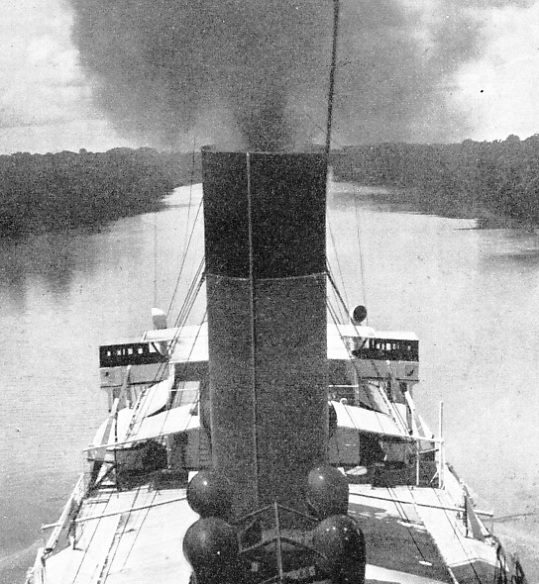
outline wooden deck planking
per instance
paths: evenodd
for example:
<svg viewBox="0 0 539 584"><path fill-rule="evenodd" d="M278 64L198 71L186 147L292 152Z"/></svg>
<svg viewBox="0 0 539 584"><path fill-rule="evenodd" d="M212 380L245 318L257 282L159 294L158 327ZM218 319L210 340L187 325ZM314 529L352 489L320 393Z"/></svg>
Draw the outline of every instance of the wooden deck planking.
<svg viewBox="0 0 539 584"><path fill-rule="evenodd" d="M155 581L156 574L159 574L159 584L166 584L173 582L179 584L188 583L191 570L183 555L182 546L183 538L187 529L198 517L189 507L186 501L177 501L173 503L135 512L131 514L125 530L109 568L105 582L109 584L149 584ZM171 491L171 499L178 497L178 491ZM157 496L156 500L164 498Z"/></svg>
<svg viewBox="0 0 539 584"><path fill-rule="evenodd" d="M405 519L419 527L422 527L422 521L416 511L414 501L408 488L401 489L401 487L391 488L374 488L370 485L350 485L350 489L351 499L354 500L355 495L361 499L355 500L365 507L365 513L372 514L374 509L374 513L383 514L402 520ZM406 501L402 504L400 501Z"/></svg>
<svg viewBox="0 0 539 584"><path fill-rule="evenodd" d="M144 534L137 538L133 545L133 537L126 537L122 538L123 553L118 555L112 565L105 581L109 584L149 584L155 582L157 574L159 584L168 584L174 582L180 584L188 584L191 571L189 566L183 557L182 546L183 537L175 533L170 535L166 520L161 529L149 529L145 526Z"/></svg>
<svg viewBox="0 0 539 584"><path fill-rule="evenodd" d="M365 534L367 549L367 559L371 567L369 574L376 568L378 572L373 581L402 583L421 582L437 582L452 583L451 577L435 544L416 511L412 495L407 487L385 488L378 487L374 488L369 485L350 485L351 493L349 511L358 521Z"/></svg>
<svg viewBox="0 0 539 584"><path fill-rule="evenodd" d="M199 518L189 507L185 498L185 489L150 490L146 487L105 495L101 494L88 498L83 504L77 520L101 517L78 523L76 530L76 547L68 547L46 560L44 583L49 584L154 584L157 574L159 584L188 584L191 570L183 555L182 542L186 529Z"/></svg>
<svg viewBox="0 0 539 584"><path fill-rule="evenodd" d="M461 583L472 584L491 584L496 570L497 560L495 543L483 542L466 535L466 530L460 513L456 508L462 505L454 493L439 489L417 488L409 486L401 486L393 488L373 488L368 485L352 485L351 490L351 510L365 526L368 545L370 533L371 545L371 552L369 560L376 564L388 561L376 546L376 542L383 532L383 522L391 518L396 529L386 537L400 539L402 550L393 552L399 557L407 546L412 550L405 532L400 531L400 537L397 531L401 525L413 525L413 530L409 534L425 560L442 570L442 566L447 566L450 577ZM418 566L417 570L412 567L416 576L424 576ZM438 553L432 552L434 547ZM377 519L378 523L371 521Z"/></svg>
<svg viewBox="0 0 539 584"><path fill-rule="evenodd" d="M120 516L114 516L97 521L88 522L77 539L75 547L68 547L46 560L45 567L45 583L68 584L82 581L86 584L92 584L98 581L109 548L113 541Z"/></svg>
<svg viewBox="0 0 539 584"><path fill-rule="evenodd" d="M422 506L417 508L424 524L431 534L446 563L459 583L483 583L488 584L492 582L497 563L496 547L494 541L485 543L466 535L466 531L461 517L455 512L440 510ZM433 505L450 506L454 500L446 491L433 490L420 490L416 495L422 502Z"/></svg>
<svg viewBox="0 0 539 584"><path fill-rule="evenodd" d="M391 570L368 564L367 563L365 575L365 584L443 584L443 581L435 580L428 578L398 571Z"/></svg>

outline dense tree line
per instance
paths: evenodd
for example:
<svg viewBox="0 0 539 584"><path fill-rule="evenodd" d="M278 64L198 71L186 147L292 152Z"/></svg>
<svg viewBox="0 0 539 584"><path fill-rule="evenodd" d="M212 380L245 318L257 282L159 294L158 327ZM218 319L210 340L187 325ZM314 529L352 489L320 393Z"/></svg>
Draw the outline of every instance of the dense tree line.
<svg viewBox="0 0 539 584"><path fill-rule="evenodd" d="M364 184L402 187L409 191L422 212L441 214L445 216L476 218L487 225L497 221L510 221L529 227L539 224L539 134L522 141L517 136L511 135L505 141L477 142L468 139L459 144L428 145L408 144L383 144L372 146L348 147L335 153L334 168L337 180L352 180Z"/></svg>
<svg viewBox="0 0 539 584"><path fill-rule="evenodd" d="M0 156L0 237L11 237L75 227L98 227L121 217L158 209L162 198L177 186L200 180L200 157L175 153L161 153L149 148L136 149L118 148L104 153L92 153L85 150L52 154L38 154L20 153Z"/></svg>
<svg viewBox="0 0 539 584"><path fill-rule="evenodd" d="M121 217L159 209L163 196L177 186L200 181L200 155L158 152L148 148L136 149L117 148L104 153L92 153L85 150L44 155L24 153L0 156L0 237L18 236L74 227L98 227ZM527 226L539 225L539 134L522 141L517 136L509 136L505 141L481 142L466 140L460 144L427 145L398 143L348 147L333 153L333 166L337 180L349 180L369 185L403 187L421 211L447 216L476 218L485 223L508 220Z"/></svg>

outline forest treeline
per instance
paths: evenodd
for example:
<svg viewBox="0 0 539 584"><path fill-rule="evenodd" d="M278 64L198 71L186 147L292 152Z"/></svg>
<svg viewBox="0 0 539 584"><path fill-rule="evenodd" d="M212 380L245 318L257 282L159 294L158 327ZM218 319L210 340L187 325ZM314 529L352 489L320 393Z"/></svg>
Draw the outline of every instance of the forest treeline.
<svg viewBox="0 0 539 584"><path fill-rule="evenodd" d="M159 152L149 148L132 149L117 148L103 153L94 153L84 150L43 155L24 153L0 156L0 237L11 237L75 227L98 227L122 217L158 209L164 196L177 186L201 181L200 155ZM529 227L539 225L539 134L521 141L517 136L509 136L505 141L481 142L466 140L459 144L428 145L396 143L347 147L331 154L336 180L356 181L362 184L404 188L420 211L452 217L474 218L485 224L512 222Z"/></svg>
<svg viewBox="0 0 539 584"><path fill-rule="evenodd" d="M74 227L98 227L122 217L158 209L164 196L177 186L200 181L200 157L189 154L165 153L148 148L133 149L117 148L103 153L94 153L81 150L77 153L65 151L53 154L40 154L20 153L0 156L0 237L12 237Z"/></svg>
<svg viewBox="0 0 539 584"><path fill-rule="evenodd" d="M404 187L420 211L451 217L477 218L482 225L511 222L528 227L539 225L539 134L521 141L517 136L511 135L505 141L481 142L466 140L459 144L426 145L402 143L347 147L335 153L333 164L336 179L352 181L368 185Z"/></svg>

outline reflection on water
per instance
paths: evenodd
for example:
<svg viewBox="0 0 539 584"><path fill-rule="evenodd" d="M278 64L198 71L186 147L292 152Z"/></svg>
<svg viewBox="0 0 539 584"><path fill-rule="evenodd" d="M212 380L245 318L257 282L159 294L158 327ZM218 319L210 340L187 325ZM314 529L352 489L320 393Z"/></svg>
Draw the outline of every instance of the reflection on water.
<svg viewBox="0 0 539 584"><path fill-rule="evenodd" d="M329 196L328 254L337 281L344 280L343 293L349 304L367 303L370 324L382 330L414 330L421 338L422 385L415 395L429 424L436 430L439 401L444 401L448 456L463 477L476 489L481 506L492 506L498 515L533 513L527 519L500 523L496 529L532 548L539 540L536 532L539 462L535 449L539 441L539 427L534 420L538 405L539 362L536 358L539 330L539 245L535 235L504 230L476 230L474 222L421 215L397 205L380 191L338 184ZM32 556L40 524L54 521L82 466L81 450L87 446L106 411L106 402L99 389L97 350L99 343L136 336L150 325L150 309L154 304L167 310L182 262L182 253L200 202L200 188L179 189L162 212L122 220L98 233L73 232L36 237L28 241L0 242L0 384L2 391L0 430L0 582L21 581ZM203 253L201 226L193 239L196 244L187 259L172 313L176 312ZM190 322L199 322L204 312L200 302ZM337 264L333 241L340 257Z"/></svg>
<svg viewBox="0 0 539 584"><path fill-rule="evenodd" d="M491 269L496 270L502 270L507 269L512 262L519 264L524 270L528 265L532 271L539 262L539 235L535 232L501 229L499 230L486 230L482 240L483 254L482 261L486 268L490 265Z"/></svg>

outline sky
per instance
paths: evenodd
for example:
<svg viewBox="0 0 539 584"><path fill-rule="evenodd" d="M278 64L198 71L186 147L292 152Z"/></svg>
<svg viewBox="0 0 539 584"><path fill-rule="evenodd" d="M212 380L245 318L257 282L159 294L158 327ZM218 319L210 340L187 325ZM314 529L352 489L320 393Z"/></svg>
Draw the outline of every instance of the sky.
<svg viewBox="0 0 539 584"><path fill-rule="evenodd" d="M380 62L378 77L372 77L377 93L359 93L336 114L336 143L398 139L421 142L504 139L512 133L524 138L539 132L539 109L536 105L539 81L539 2L500 0L449 1L445 0L379 0L378 5L391 6L370 22L360 10L343 15L341 51L342 69L337 71L337 92L340 78L343 94L370 80L365 71L348 62L368 61L367 50L371 50L373 67ZM195 82L196 91L187 90L181 79L174 81L192 101L200 94L205 106L193 113L184 103L170 108L170 87L166 87L166 101L161 84L154 100L152 93L158 83L148 83L149 69L144 69L145 83L134 71L133 63L141 63L133 39L147 51L149 42L160 48L159 59L166 60L168 54L158 32L164 22L149 22L155 28L141 29L140 21L101 32L108 26L104 0L3 0L0 26L0 153L80 150L102 151L118 146L190 147L195 132L202 141L215 139L211 132L231 132L227 120L236 105L217 111L211 87ZM141 15L170 0L120 0L114 4L133 7ZM286 101L296 99L306 113L311 112L313 87L304 81L305 93L286 95ZM193 118L187 128L163 135L151 131L151 126L174 126L174 114L183 119ZM426 71L418 75L419 50L437 49L446 56L421 61ZM372 102L385 91L392 94L392 103L381 108ZM382 130L382 123L407 126L394 134ZM389 52L375 42L378 37L394 41ZM416 59L413 76L406 71L406 59ZM417 93L414 84L429 83L428 91ZM249 0L254 8L267 5L267 1ZM365 116L356 114L365 97ZM193 4L193 0L177 0L177 6ZM386 19L393 19L393 29L384 36L389 29ZM272 68L271 76L279 76L280 68ZM358 0L357 5L364 8L368 0ZM313 63L307 59L301 66L312 67ZM402 30L399 39L394 35L399 26ZM225 33L225 53L230 44ZM111 54L104 58L103 45ZM316 55L317 46L311 46L311 54ZM201 50L194 42L191 51ZM108 69L100 66L105 58ZM442 101L444 114L438 114ZM405 112L399 120L399 107ZM355 132L345 134L351 126Z"/></svg>
<svg viewBox="0 0 539 584"><path fill-rule="evenodd" d="M78 52L71 41L72 14L70 8L59 0L3 0L0 21L0 153L26 152L56 152L64 150L78 151L81 147L93 151L103 151L117 146L132 145L131 141L117 135L104 115L93 105L91 84L81 71Z"/></svg>

